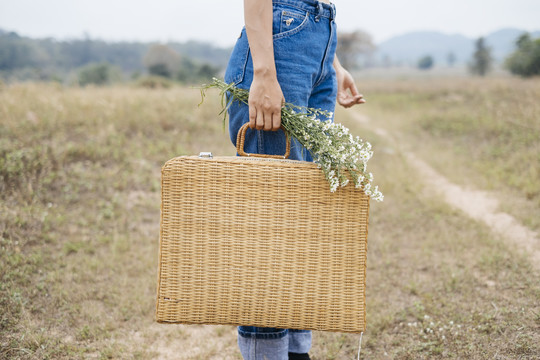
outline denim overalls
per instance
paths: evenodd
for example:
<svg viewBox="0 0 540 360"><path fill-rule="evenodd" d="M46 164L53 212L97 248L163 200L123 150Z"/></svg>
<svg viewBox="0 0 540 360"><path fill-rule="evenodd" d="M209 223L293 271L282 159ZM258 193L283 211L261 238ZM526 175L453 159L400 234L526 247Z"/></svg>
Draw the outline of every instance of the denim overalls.
<svg viewBox="0 0 540 360"><path fill-rule="evenodd" d="M319 2L315 0L273 0L273 45L278 80L286 102L301 106L320 108L333 113L337 94L337 83L333 63L337 40L334 5ZM238 343L243 357L247 360L288 360L288 352L299 353L307 353L311 346L311 330L300 330L238 326ZM227 83L233 82L240 88L249 89L253 78L253 65L245 28L243 28L231 55L224 79ZM252 153L284 155L285 151L285 136L282 130L274 131L253 130L248 129L245 140L245 152ZM233 102L229 109L229 129L231 140L235 146L238 130L244 123L249 122L249 110L247 105ZM294 139L292 139L290 159L314 161L308 151Z"/></svg>

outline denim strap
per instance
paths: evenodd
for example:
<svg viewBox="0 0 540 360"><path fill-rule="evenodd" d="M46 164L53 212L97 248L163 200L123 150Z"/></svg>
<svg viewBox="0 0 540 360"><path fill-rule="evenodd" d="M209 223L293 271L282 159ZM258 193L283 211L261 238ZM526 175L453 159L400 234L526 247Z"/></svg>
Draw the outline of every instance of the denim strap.
<svg viewBox="0 0 540 360"><path fill-rule="evenodd" d="M317 13L315 17L315 21L318 22L320 19L321 15L323 12L323 7L321 2L319 0L317 3Z"/></svg>
<svg viewBox="0 0 540 360"><path fill-rule="evenodd" d="M331 4L331 6L330 13L331 11L330 19L331 21L335 19L336 15L336 9L334 4Z"/></svg>

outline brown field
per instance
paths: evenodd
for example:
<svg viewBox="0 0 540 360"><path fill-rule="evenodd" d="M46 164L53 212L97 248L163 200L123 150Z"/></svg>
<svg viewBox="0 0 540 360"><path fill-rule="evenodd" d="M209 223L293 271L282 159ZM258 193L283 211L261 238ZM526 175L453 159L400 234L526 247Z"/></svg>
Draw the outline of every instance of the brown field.
<svg viewBox="0 0 540 360"><path fill-rule="evenodd" d="M235 152L220 121L218 96L209 95L201 108L199 91L187 88L149 89L126 86L75 88L33 83L0 86L0 359L240 359L234 326L198 326L160 325L153 322L157 272L160 166L173 156L207 151L228 156ZM531 255L539 251L540 209L540 79L489 78L485 79L422 78L394 80L360 79L357 83L369 102L352 110L338 110L336 119L373 144L375 154L370 166L386 200L371 206L367 280L368 328L364 335L361 359L536 359L540 357L540 272ZM530 231L529 240L535 245L528 250L511 235L502 235L491 226L450 205L411 163L409 153L459 188L483 192L498 205L492 211L506 214ZM315 332L312 359L356 359L359 335Z"/></svg>

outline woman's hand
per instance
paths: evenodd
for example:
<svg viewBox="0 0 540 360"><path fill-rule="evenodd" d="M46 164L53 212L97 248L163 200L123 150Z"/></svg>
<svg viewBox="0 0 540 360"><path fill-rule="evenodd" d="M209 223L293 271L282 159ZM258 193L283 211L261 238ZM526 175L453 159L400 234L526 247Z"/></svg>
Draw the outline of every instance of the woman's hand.
<svg viewBox="0 0 540 360"><path fill-rule="evenodd" d="M336 74L337 81L338 85L337 102L343 107L348 108L353 106L357 104L361 104L365 103L365 99L364 99L362 94L359 94L358 90L354 82L352 75L345 69L341 65L336 55L333 63Z"/></svg>
<svg viewBox="0 0 540 360"><path fill-rule="evenodd" d="M281 123L281 109L284 102L284 97L282 91L275 74L271 74L267 75L263 74L255 74L250 88L250 92L248 104L249 106L249 126L258 130L272 131L279 130Z"/></svg>

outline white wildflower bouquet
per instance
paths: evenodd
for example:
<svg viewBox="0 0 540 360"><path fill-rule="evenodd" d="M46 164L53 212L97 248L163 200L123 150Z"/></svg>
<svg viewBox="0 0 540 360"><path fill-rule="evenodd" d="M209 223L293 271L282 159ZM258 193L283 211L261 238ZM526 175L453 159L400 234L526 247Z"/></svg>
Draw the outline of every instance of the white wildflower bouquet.
<svg viewBox="0 0 540 360"><path fill-rule="evenodd" d="M383 201L383 195L376 186L372 186L373 174L367 171L367 163L373 154L370 143L352 135L346 127L341 124L332 122L332 113L318 109L297 106L285 102L281 114L281 123L283 127L290 135L298 140L311 154L314 160L322 170L330 186L330 191L335 192L339 186L345 187L352 180L356 188L362 188L366 195L376 201ZM205 92L208 88L216 88L221 91L222 101L224 127L227 114L227 110L232 101L239 101L248 104L249 91L235 87L233 84L228 84L218 79L214 78L212 83L201 87L201 95L204 100ZM227 93L231 97L227 102Z"/></svg>

